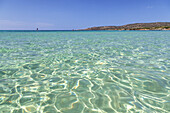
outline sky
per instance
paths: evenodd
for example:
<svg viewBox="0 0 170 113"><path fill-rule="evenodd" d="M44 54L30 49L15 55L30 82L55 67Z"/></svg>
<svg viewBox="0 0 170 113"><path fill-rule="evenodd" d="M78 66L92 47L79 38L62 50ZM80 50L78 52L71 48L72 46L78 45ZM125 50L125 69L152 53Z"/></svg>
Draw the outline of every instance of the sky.
<svg viewBox="0 0 170 113"><path fill-rule="evenodd" d="M41 30L65 30L80 29L97 26L108 26L121 25L133 23L150 22L170 22L170 0L0 0L0 30L35 30L37 27Z"/></svg>

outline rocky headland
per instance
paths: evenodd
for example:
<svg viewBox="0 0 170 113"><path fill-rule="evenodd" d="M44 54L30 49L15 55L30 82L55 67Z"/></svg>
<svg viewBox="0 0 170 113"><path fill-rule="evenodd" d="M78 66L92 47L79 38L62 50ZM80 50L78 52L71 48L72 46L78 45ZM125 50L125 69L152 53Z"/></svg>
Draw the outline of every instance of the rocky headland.
<svg viewBox="0 0 170 113"><path fill-rule="evenodd" d="M153 23L138 23L130 24L119 26L105 26L93 27L85 29L80 29L83 30L170 30L170 22L155 22Z"/></svg>

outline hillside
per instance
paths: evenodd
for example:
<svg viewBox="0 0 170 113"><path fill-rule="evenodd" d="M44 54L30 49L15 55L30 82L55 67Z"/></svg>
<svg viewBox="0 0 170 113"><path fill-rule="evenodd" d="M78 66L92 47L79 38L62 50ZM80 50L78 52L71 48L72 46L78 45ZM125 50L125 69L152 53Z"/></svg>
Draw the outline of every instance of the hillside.
<svg viewBox="0 0 170 113"><path fill-rule="evenodd" d="M93 27L85 29L82 30L170 30L170 22L156 22L154 23L139 23L129 24L121 26L105 26Z"/></svg>

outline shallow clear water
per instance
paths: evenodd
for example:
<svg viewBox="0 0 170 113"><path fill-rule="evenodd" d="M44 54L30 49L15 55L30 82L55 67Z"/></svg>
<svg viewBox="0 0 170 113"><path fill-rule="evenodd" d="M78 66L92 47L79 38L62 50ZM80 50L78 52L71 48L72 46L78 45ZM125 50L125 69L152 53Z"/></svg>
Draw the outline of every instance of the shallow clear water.
<svg viewBox="0 0 170 113"><path fill-rule="evenodd" d="M130 113L136 112L141 113L152 113L159 112L166 113L170 112L170 31L85 31L64 31L42 32L0 32L0 33L0 113L20 113L24 112L39 113L55 113L59 112L68 113L114 113L118 112L123 113L127 112Z"/></svg>

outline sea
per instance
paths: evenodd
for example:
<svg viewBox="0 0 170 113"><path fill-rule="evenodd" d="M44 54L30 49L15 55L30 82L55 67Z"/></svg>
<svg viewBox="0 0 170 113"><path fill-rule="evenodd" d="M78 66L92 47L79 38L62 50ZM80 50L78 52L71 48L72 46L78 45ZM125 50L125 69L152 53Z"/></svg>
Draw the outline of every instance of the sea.
<svg viewBox="0 0 170 113"><path fill-rule="evenodd" d="M0 31L0 113L169 113L170 111L170 31L21 31Z"/></svg>

